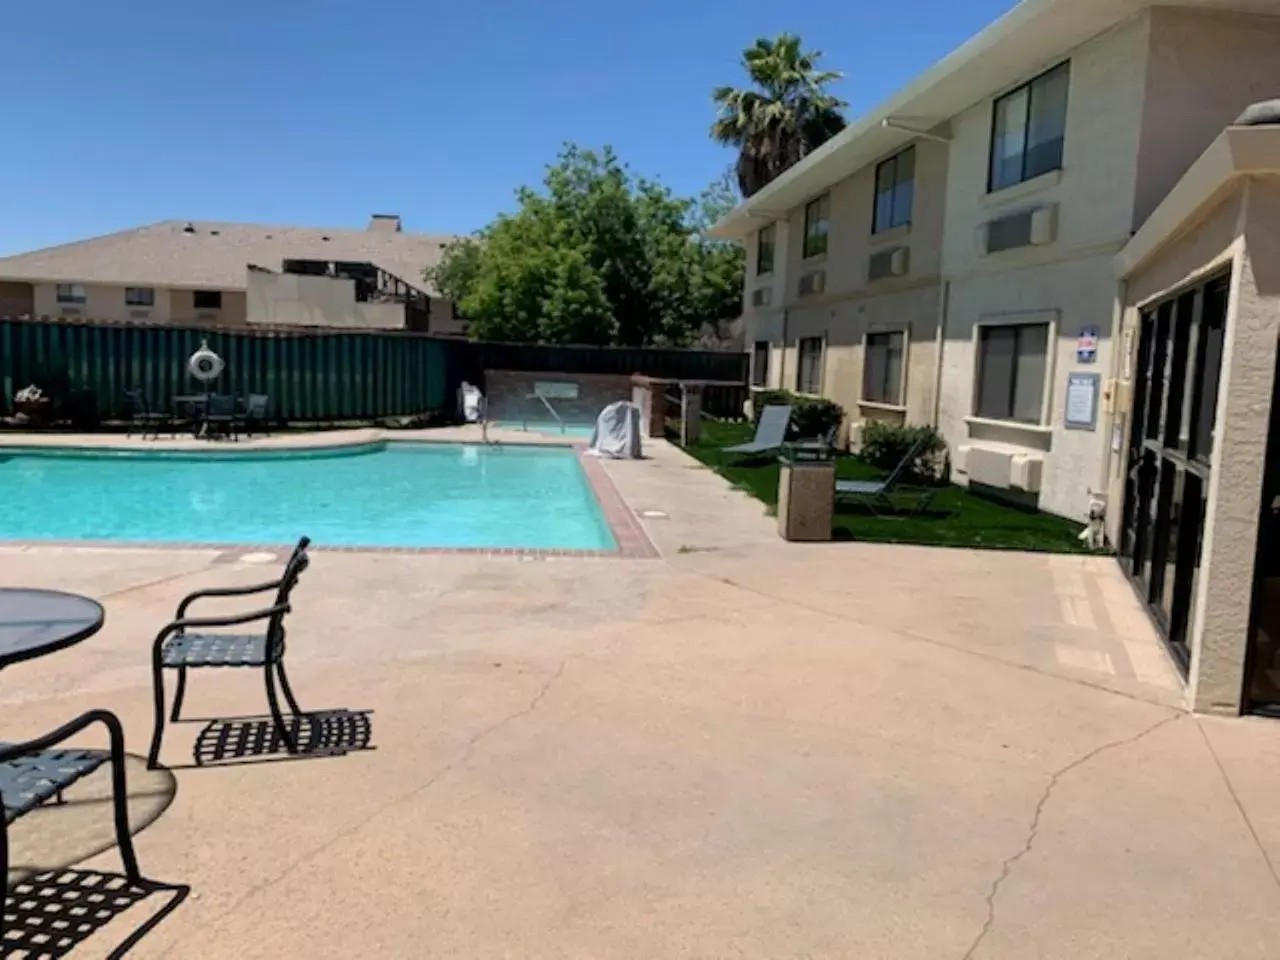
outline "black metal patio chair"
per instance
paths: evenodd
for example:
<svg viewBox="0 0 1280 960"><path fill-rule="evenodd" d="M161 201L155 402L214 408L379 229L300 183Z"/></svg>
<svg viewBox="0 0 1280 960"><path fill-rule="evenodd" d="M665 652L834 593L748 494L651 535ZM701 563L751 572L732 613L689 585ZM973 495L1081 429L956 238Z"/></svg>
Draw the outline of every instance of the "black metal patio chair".
<svg viewBox="0 0 1280 960"><path fill-rule="evenodd" d="M125 396L128 403L130 420L126 436L131 436L135 430L139 431L142 439L146 439L148 434L157 439L161 429L167 429L172 435L176 434L178 419L171 414L154 409L143 390L136 388L126 391Z"/></svg>
<svg viewBox="0 0 1280 960"><path fill-rule="evenodd" d="M208 397L203 416L204 434L207 438L219 435L235 440L239 437L237 431L243 417L238 408L237 397L223 394L213 394Z"/></svg>
<svg viewBox="0 0 1280 960"><path fill-rule="evenodd" d="M298 753L298 743L281 713L276 687L277 680L295 720L304 717L286 677L283 661L285 646L284 618L290 611L290 595L309 563L307 552L311 540L304 536L299 540L279 580L245 587L213 588L194 592L181 600L174 619L160 631L153 645L152 664L154 688L155 726L148 756L148 768L157 768L165 721L164 669L178 670L177 686L169 720L178 722L189 669L208 667L258 667L264 670L268 704L275 729L290 753ZM273 605L245 613L201 618L188 617L188 609L199 599L247 596L276 591ZM209 629L244 625L265 621L263 633L209 633Z"/></svg>
<svg viewBox="0 0 1280 960"><path fill-rule="evenodd" d="M0 828L0 876L7 877L9 866L8 826L54 797L61 801L62 791L109 762L112 768L112 788L116 838L127 879L136 886L143 882L133 848L128 819L124 735L120 720L110 711L100 709L87 712L52 732L29 741L0 744L0 800L3 804L3 824ZM95 723L102 723L109 733L109 750L60 748L56 746ZM0 942L4 941L4 923L0 916Z"/></svg>
<svg viewBox="0 0 1280 960"><path fill-rule="evenodd" d="M249 394L245 400L243 415L243 428L246 436L252 436L255 432L264 433L267 422L270 397L265 394Z"/></svg>

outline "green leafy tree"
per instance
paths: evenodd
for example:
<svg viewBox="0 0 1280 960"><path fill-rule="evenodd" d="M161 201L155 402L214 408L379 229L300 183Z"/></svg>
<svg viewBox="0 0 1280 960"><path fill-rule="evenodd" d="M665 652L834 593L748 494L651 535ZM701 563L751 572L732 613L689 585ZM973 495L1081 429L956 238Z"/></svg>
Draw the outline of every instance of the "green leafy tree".
<svg viewBox="0 0 1280 960"><path fill-rule="evenodd" d="M743 195L749 197L845 127L842 111L848 104L827 92L827 86L843 77L839 72L818 70L821 51L803 51L798 35L783 33L773 40L761 38L743 52L742 64L752 84L749 88L717 87L711 95L719 111L710 131L717 142L738 148L737 181Z"/></svg>
<svg viewBox="0 0 1280 960"><path fill-rule="evenodd" d="M737 316L740 308L743 262L740 248L706 238L704 229L724 211L726 182L697 201L680 198L658 183L633 177L610 149L597 152L569 145L547 172L542 190L521 189L517 212L497 219L476 236L448 245L440 263L426 273L443 295L455 299L474 339L533 342L644 345L685 345L697 338L706 324Z"/></svg>

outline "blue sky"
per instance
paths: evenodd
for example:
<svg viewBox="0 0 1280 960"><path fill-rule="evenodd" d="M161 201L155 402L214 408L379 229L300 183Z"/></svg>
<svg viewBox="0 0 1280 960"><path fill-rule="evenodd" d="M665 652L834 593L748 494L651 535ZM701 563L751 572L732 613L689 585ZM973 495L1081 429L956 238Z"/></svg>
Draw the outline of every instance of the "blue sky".
<svg viewBox="0 0 1280 960"><path fill-rule="evenodd" d="M737 57L756 37L791 30L825 53L824 64L846 73L838 91L859 114L1013 5L1011 0L908 0L891 4L827 0L657 0L628 4L571 0L498 0L445 3L416 0L219 0L210 4L178 0L42 0L7 4L5 34L30 41L7 45L0 66L5 147L0 152L0 256L168 218L360 227L373 211L401 213L408 229L441 233L469 232L511 206L516 187L537 182L563 141L613 146L636 172L661 179L680 193L694 194L723 171L733 157L706 137L713 114L708 92L717 84L743 82Z"/></svg>

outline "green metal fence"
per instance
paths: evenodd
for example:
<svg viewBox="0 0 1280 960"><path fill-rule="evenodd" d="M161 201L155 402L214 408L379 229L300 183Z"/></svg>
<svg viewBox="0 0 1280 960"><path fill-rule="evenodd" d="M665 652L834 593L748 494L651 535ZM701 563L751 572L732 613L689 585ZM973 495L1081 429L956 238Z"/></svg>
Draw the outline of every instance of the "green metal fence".
<svg viewBox="0 0 1280 960"><path fill-rule="evenodd" d="M225 360L225 369L213 389L235 395L258 393L270 395L272 417L302 421L366 420L422 414L446 408L448 343L408 333L291 331L280 329L245 331L1 319L0 324L0 410L11 415L15 390L34 383L61 396L88 418L119 419L128 414L125 391L140 387L155 406L168 409L174 396L203 389L187 372L187 360L203 341Z"/></svg>

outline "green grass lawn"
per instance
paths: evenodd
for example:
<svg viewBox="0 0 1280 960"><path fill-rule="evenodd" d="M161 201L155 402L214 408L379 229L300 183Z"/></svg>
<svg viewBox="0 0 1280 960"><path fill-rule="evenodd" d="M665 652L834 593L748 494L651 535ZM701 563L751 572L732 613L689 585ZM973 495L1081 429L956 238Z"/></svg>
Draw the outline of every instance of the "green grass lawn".
<svg viewBox="0 0 1280 960"><path fill-rule="evenodd" d="M836 540L852 540L1063 553L1085 553L1092 552L1077 538L1083 527L1069 520L992 501L953 485L940 487L926 515L877 516L862 507L837 504L832 533ZM750 425L706 422L701 443L685 451L772 508L776 508L779 470L776 458L743 462L724 454L722 448L750 440L754 431ZM837 462L837 476L842 479L880 479L883 473L854 456L841 456Z"/></svg>

